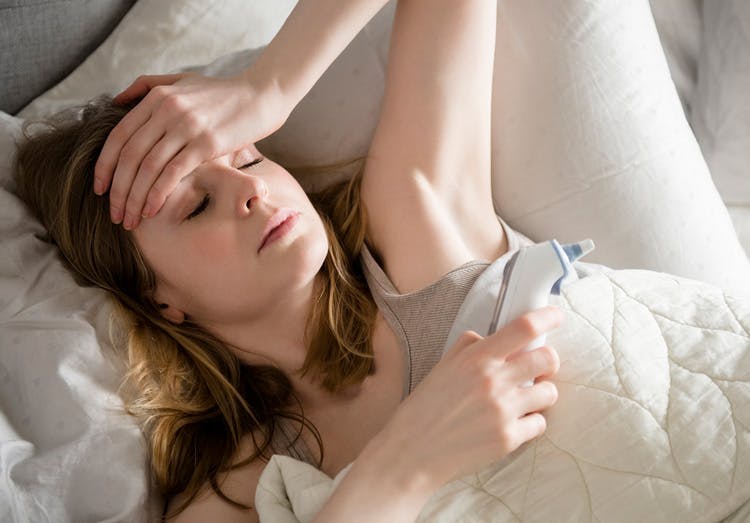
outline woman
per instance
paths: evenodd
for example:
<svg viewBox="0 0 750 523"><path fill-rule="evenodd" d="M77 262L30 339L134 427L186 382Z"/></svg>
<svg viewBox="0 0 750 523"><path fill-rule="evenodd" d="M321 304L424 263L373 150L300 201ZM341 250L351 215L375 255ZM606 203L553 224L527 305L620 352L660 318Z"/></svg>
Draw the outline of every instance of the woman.
<svg viewBox="0 0 750 523"><path fill-rule="evenodd" d="M546 429L542 411L556 402L557 390L549 380L557 371L558 358L551 346L524 353L520 349L561 323L562 313L553 307L531 312L488 338L467 331L437 364L445 335L465 293L488 263L518 245L520 236L496 219L490 196L490 112L496 2L477 0L400 0L394 20L382 113L363 170L352 179L309 198L286 169L259 154L253 143L276 130L334 58L383 4L385 0L301 0L258 61L242 76L221 80L182 75L142 77L117 98L124 106L94 103L78 121L33 138L18 152L18 192L37 213L80 281L106 288L120 300L123 317L129 318L130 410L143 418L156 480L169 502L167 517L175 521L257 521L252 504L258 479L271 452L287 453L312 462L332 476L353 460L354 464L315 520L320 521L413 521L431 493L446 482L503 457ZM63 172L52 184L48 174L61 164Z"/></svg>

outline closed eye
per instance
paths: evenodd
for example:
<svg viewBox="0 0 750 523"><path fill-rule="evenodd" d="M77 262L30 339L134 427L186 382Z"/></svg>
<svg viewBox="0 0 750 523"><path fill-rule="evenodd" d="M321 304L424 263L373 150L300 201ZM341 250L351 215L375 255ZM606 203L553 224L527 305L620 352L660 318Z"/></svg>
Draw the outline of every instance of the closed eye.
<svg viewBox="0 0 750 523"><path fill-rule="evenodd" d="M244 169L248 167L250 167L259 163L263 160L263 156L259 158L254 160L238 168L240 169Z"/></svg>
<svg viewBox="0 0 750 523"><path fill-rule="evenodd" d="M199 205L193 212L188 215L186 219L190 220L191 219L197 216L203 212L207 206L210 199L210 195L206 195L203 199Z"/></svg>
<svg viewBox="0 0 750 523"><path fill-rule="evenodd" d="M207 194L202 200L198 207L189 214L186 219L190 220L191 219L201 214L207 207L210 200L210 195ZM250 167L259 163L263 160L263 157L260 157L238 168L243 169Z"/></svg>

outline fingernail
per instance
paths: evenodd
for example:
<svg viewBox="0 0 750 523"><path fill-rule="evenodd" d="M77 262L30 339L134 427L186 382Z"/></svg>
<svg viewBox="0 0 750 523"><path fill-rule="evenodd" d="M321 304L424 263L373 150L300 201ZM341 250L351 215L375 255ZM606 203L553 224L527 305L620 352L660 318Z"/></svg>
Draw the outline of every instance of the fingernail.
<svg viewBox="0 0 750 523"><path fill-rule="evenodd" d="M115 207L111 207L110 209L112 221L116 224L120 223L122 220L122 214L123 214L121 210Z"/></svg>
<svg viewBox="0 0 750 523"><path fill-rule="evenodd" d="M103 182L97 179L94 183L94 192L99 195L100 195L104 192Z"/></svg>
<svg viewBox="0 0 750 523"><path fill-rule="evenodd" d="M147 204L143 210L142 215L143 218L148 218L150 217L152 212L152 208L150 204Z"/></svg>
<svg viewBox="0 0 750 523"><path fill-rule="evenodd" d="M123 225L126 230L130 230L133 226L135 220L130 215L126 215Z"/></svg>

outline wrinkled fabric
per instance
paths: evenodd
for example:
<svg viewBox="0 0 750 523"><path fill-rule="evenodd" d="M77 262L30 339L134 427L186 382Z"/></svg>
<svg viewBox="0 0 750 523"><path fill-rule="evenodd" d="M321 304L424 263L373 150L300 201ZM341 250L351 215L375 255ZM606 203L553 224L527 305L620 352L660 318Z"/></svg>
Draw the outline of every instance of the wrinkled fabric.
<svg viewBox="0 0 750 523"><path fill-rule="evenodd" d="M548 424L546 433L519 448L516 452L472 475L444 486L432 496L417 519L422 522L568 522L591 521L626 522L715 522L739 510L750 497L750 298L728 295L712 285L651 271L623 270L596 273L568 284L551 302L565 311L564 324L548 335L547 342L560 354L561 368L554 381L559 389L559 401L545 412ZM256 495L259 513L272 515L282 521L310 521L349 469L342 471L334 480L306 464L275 456L262 475Z"/></svg>

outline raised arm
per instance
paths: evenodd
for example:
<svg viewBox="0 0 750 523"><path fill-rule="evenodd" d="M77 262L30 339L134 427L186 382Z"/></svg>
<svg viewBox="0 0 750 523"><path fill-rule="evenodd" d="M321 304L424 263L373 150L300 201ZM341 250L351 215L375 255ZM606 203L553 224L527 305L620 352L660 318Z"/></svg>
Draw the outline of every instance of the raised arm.
<svg viewBox="0 0 750 523"><path fill-rule="evenodd" d="M380 118L369 151L362 184L362 196L368 216L368 241L383 261L385 271L400 293L410 292L428 285L465 262L478 259L493 260L508 249L495 214L491 196L491 112L497 0L407 0L398 3L391 37L384 98Z"/></svg>
<svg viewBox="0 0 750 523"><path fill-rule="evenodd" d="M95 168L95 193L102 194L110 187L110 210L113 223L123 222L128 230L136 227L142 216L154 216L179 181L201 163L224 155L256 142L277 130L286 120L293 109L360 30L385 4L387 0L299 0L282 27L255 63L240 75L225 80L182 74L142 76L116 97L115 101L124 102L146 96L113 130L104 146Z"/></svg>
<svg viewBox="0 0 750 523"><path fill-rule="evenodd" d="M366 24L385 4L388 0L300 0L276 35L259 58L246 73L249 82L259 84L271 84L283 94L288 107L292 108L297 105L327 69Z"/></svg>

